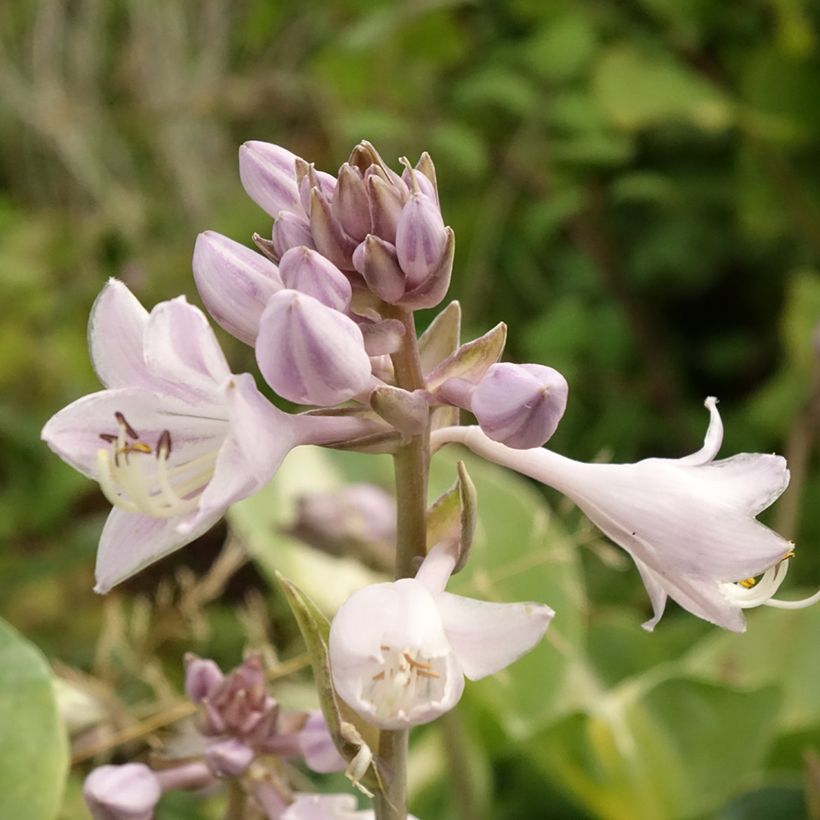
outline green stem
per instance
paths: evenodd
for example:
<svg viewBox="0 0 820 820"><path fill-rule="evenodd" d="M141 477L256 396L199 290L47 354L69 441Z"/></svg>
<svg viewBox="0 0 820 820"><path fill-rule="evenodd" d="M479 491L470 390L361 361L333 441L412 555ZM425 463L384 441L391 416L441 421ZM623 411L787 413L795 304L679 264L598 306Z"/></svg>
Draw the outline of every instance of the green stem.
<svg viewBox="0 0 820 820"><path fill-rule="evenodd" d="M394 455L394 465L397 506L397 542L395 568L395 579L413 577L418 567L418 560L426 554L426 528L427 486L429 466L429 423L421 434L409 438ZM377 820L406 820L406 793L408 730L383 730L380 734L378 753L378 764L385 787L384 792L377 794L374 806ZM400 309L385 312L402 321L405 328L404 340L400 350L392 356L397 386L409 391L424 388L424 383L412 312Z"/></svg>
<svg viewBox="0 0 820 820"><path fill-rule="evenodd" d="M241 783L236 780L230 780L228 786L228 803L224 817L224 820L245 820L247 803L247 794Z"/></svg>

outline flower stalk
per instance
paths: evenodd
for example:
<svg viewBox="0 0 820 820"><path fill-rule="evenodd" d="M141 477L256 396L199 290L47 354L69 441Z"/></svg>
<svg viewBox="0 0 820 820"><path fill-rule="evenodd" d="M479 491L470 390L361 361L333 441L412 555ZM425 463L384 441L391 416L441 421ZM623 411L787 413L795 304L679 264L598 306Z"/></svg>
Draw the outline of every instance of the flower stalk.
<svg viewBox="0 0 820 820"><path fill-rule="evenodd" d="M409 438L394 455L394 468L397 510L395 580L413 577L418 567L418 559L424 557L426 546L426 518L429 463L429 419L421 432ZM406 794L408 729L381 730L378 751L378 759L385 787L384 792L376 794L375 809L377 820L404 820L406 816ZM400 320L405 328L401 347L392 357L398 387L411 392L425 388L412 311L391 307L383 315Z"/></svg>

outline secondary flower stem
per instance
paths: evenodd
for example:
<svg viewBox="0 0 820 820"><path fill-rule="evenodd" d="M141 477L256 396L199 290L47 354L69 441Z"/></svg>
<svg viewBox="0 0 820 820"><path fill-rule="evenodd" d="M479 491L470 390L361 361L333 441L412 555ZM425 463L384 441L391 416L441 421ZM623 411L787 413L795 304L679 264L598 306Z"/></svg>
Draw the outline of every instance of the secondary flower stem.
<svg viewBox="0 0 820 820"><path fill-rule="evenodd" d="M410 438L394 456L397 509L397 542L395 566L395 579L413 577L418 567L416 559L424 557L426 550L426 524L427 486L429 466L429 424L421 434ZM385 783L385 791L376 795L375 808L377 820L406 820L406 778L408 730L383 730L380 734L378 757L382 777ZM409 391L424 388L424 380L419 356L412 312L396 309L394 316L405 325L404 340L400 350L392 356L398 386Z"/></svg>

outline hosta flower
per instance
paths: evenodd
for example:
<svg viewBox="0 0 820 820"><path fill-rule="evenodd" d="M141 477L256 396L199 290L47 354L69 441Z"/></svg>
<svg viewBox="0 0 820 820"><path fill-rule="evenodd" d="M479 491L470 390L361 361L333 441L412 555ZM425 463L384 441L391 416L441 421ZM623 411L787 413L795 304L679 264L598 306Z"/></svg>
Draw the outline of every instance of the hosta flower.
<svg viewBox="0 0 820 820"><path fill-rule="evenodd" d="M429 552L415 578L372 585L354 593L340 608L331 625L329 651L334 684L340 697L369 722L390 730L428 722L452 708L462 695L465 675L472 680L480 679L507 666L538 643L554 614L548 606L532 603L493 604L448 593L443 590L455 565L455 557L441 544Z"/></svg>
<svg viewBox="0 0 820 820"><path fill-rule="evenodd" d="M130 763L120 766L108 765L97 768L90 773L85 782L83 792L86 803L94 820L151 820L154 815L154 809L162 794L161 784L152 770L142 763Z"/></svg>
<svg viewBox="0 0 820 820"><path fill-rule="evenodd" d="M157 305L149 315L123 283L111 279L94 304L89 327L91 355L97 373L107 389L79 399L53 416L41 432L45 441L64 461L98 482L113 508L101 536L96 567L97 591L104 592L152 562L194 539L217 521L230 504L255 492L270 479L289 450L299 444L340 440L361 424L350 420L293 416L280 412L259 393L250 374L233 375L203 314L182 297Z"/></svg>
<svg viewBox="0 0 820 820"><path fill-rule="evenodd" d="M282 820L375 820L374 810L357 810L357 804L355 799L352 795L342 794L323 794L297 794L293 802L278 817ZM412 815L408 815L408 820L418 820Z"/></svg>
<svg viewBox="0 0 820 820"><path fill-rule="evenodd" d="M515 450L491 440L477 427L456 427L434 432L434 446L455 441L465 444L479 455L541 481L569 496L605 534L627 551L634 559L651 599L654 615L644 626L651 630L662 616L668 597L697 616L738 633L745 629L744 608L761 604L785 607L807 606L819 596L800 602L785 602L771 599L785 576L786 560L792 556L793 545L754 518L786 489L789 475L784 458L775 455L743 454L715 461L724 433L715 398L708 398L710 422L702 449L681 459L650 458L631 464L588 464L568 459L545 449Z"/></svg>

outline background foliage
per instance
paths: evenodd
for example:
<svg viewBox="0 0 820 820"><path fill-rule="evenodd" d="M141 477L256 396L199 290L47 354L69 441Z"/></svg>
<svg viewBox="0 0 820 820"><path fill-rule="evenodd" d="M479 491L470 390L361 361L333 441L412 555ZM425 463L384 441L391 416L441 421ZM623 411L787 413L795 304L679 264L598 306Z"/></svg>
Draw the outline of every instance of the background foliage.
<svg viewBox="0 0 820 820"><path fill-rule="evenodd" d="M290 543L241 507L235 515L237 535L215 565L224 527L101 600L90 592L93 555L105 505L95 487L56 461L38 441L39 427L54 410L97 386L84 349L87 310L108 275L120 276L149 304L182 292L197 301L189 269L195 233L211 227L243 241L268 220L243 194L236 173L235 147L246 138L277 142L331 170L357 140L367 137L389 158L430 150L437 164L444 215L459 237L454 286L474 335L503 319L511 328L508 358L547 363L563 371L572 385L569 410L551 447L580 459L678 455L695 448L705 427L704 396L719 395L728 433L725 451L785 451L792 467L792 486L768 520L798 544L792 584L816 585L820 576L820 484L816 440L820 401L817 324L820 319L820 10L808 0L461 0L238 0L6 0L0 20L0 439L0 614L51 658L78 762L64 798L63 818L84 817L77 791L88 758L126 760L156 741L139 723L178 704L181 654L189 647L235 664L246 644L294 657L302 650L268 575L282 549L296 568L329 559ZM424 817L756 818L820 816L819 613L752 612L747 636L720 635L691 617L670 613L652 637L638 628L649 604L631 565L568 507L489 468L470 463L479 489L483 539L458 589L491 597L544 599L560 611L548 644L498 679L475 686L445 736L433 728L417 733L414 811ZM42 733L57 732L40 769L43 785L60 779L59 733L41 702L39 723L2 734L0 758ZM466 805L445 797L446 737L464 736L471 751ZM331 483L345 474L387 481L383 465L317 456L305 469ZM5 625L0 646L39 682L28 694L51 703L38 654ZM162 817L195 817L218 809L181 797L164 803ZM0 787L2 816L46 818L49 800L11 810ZM305 677L280 684L280 696L296 704L310 696ZM252 367L252 352L223 337L238 370ZM0 674L0 710L15 684ZM538 571L502 572L520 558ZM446 461L436 479L441 488L453 479ZM139 738L105 752L125 731Z"/></svg>

